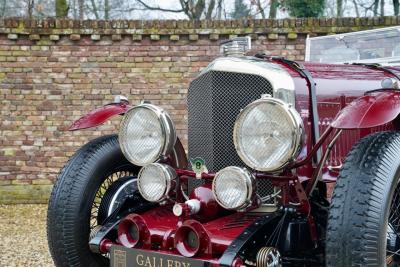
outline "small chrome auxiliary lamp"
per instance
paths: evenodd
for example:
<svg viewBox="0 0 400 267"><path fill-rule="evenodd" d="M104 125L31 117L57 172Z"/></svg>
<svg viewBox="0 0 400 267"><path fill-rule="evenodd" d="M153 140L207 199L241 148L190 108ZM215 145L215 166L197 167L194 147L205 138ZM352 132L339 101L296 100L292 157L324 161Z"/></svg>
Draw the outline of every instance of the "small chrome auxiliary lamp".
<svg viewBox="0 0 400 267"><path fill-rule="evenodd" d="M225 56L244 56L247 51L251 50L251 40L250 36L245 36L247 37L236 37L230 40L221 42L220 51L220 53L224 55Z"/></svg>

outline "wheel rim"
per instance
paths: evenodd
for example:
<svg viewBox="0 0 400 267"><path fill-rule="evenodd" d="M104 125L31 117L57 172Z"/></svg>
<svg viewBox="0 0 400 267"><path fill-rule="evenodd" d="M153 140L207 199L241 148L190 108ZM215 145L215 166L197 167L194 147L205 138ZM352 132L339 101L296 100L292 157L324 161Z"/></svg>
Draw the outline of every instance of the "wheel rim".
<svg viewBox="0 0 400 267"><path fill-rule="evenodd" d="M91 235L98 231L99 227L101 226L98 222L99 209L104 196L107 191L114 182L121 178L129 176L133 176L135 174L131 171L116 171L118 172L114 172L107 176L99 188L95 195L95 197L91 208L90 223L90 229Z"/></svg>
<svg viewBox="0 0 400 267"><path fill-rule="evenodd" d="M399 266L400 260L400 185L399 183L394 191L391 203L389 214L387 232L386 260L387 266Z"/></svg>

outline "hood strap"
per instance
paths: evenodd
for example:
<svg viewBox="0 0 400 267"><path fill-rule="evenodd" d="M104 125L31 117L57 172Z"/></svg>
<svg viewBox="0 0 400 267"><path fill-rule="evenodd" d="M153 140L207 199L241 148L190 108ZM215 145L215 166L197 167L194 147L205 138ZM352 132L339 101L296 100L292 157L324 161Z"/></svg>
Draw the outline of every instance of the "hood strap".
<svg viewBox="0 0 400 267"><path fill-rule="evenodd" d="M319 124L319 118L317 106L316 83L313 78L311 72L305 68L303 64L281 57L271 57L264 54L256 54L255 57L267 59L270 61L280 62L296 72L303 78L306 80L309 91L309 95L310 107L312 119L312 137L313 147L317 143L320 137ZM321 149L316 150L316 155L313 159L315 166L320 161L321 157Z"/></svg>

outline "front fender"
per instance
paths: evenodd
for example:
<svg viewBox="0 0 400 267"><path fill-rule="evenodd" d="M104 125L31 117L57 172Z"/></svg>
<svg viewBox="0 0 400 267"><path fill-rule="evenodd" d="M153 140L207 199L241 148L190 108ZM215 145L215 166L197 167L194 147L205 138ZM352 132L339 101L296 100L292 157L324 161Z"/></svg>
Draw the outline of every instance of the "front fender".
<svg viewBox="0 0 400 267"><path fill-rule="evenodd" d="M102 124L106 121L112 117L116 115L122 115L132 107L125 101L120 101L122 102L108 104L102 107L96 109L85 115L72 123L72 124L69 128L70 131L72 131L94 127Z"/></svg>
<svg viewBox="0 0 400 267"><path fill-rule="evenodd" d="M400 113L400 91L382 91L369 94L356 99L338 113L336 117L331 124L332 128L343 129L355 129L370 128L386 124L394 120Z"/></svg>
<svg viewBox="0 0 400 267"><path fill-rule="evenodd" d="M110 118L116 115L122 115L131 108L128 101L121 101L112 103L96 109L90 112L72 123L72 124L69 128L70 131L72 131L94 127L102 124ZM186 169L188 165L188 162L185 150L179 138L177 138L175 145L169 156L170 156L171 160L171 165L176 168Z"/></svg>

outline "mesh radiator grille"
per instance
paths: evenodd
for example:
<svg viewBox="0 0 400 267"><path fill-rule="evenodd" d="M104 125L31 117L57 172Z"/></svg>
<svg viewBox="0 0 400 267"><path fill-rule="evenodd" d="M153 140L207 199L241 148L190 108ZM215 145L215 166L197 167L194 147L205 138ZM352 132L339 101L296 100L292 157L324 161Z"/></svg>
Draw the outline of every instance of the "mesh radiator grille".
<svg viewBox="0 0 400 267"><path fill-rule="evenodd" d="M260 98L262 94L268 94L273 95L273 88L269 81L262 77L257 75L239 73L216 71L209 71L191 82L188 93L188 122L189 158L194 158L199 157L203 158L209 171L216 172L225 167L230 166L240 166L244 167L245 165L240 159L234 147L232 134L235 120L241 109L256 100ZM258 191L261 196L267 195L272 193L273 189L269 181L259 181Z"/></svg>

